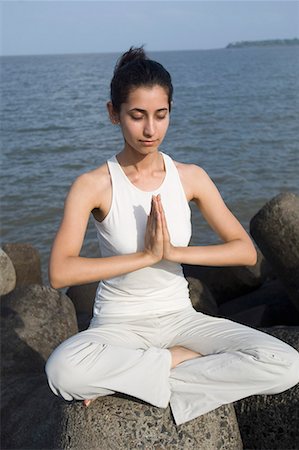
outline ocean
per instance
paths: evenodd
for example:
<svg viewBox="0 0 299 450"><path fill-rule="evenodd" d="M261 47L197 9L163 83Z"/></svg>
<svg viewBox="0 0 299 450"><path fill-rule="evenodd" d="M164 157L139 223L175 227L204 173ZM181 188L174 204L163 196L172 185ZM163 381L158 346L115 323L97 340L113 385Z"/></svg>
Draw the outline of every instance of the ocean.
<svg viewBox="0 0 299 450"><path fill-rule="evenodd" d="M216 184L228 206L248 232L250 220L267 201L282 192L299 192L298 174L299 170L299 47L271 47L263 48L225 49L190 51L152 52L150 56L163 64L171 72L174 88L174 101L169 131L160 149L178 161L197 164L205 169ZM72 183L77 176L102 164L111 156L122 149L120 130L110 124L106 110L106 103L109 97L109 86L115 62L120 54L77 54L75 55L15 56L1 58L1 170L2 174L1 203L2 242L24 242L33 244L41 253L44 281L47 285L47 266L51 245L63 214L64 199ZM219 242L218 238L205 222L200 213L192 206L193 234L191 244L202 245ZM87 231L81 255L94 257L98 255L95 231L91 220Z"/></svg>

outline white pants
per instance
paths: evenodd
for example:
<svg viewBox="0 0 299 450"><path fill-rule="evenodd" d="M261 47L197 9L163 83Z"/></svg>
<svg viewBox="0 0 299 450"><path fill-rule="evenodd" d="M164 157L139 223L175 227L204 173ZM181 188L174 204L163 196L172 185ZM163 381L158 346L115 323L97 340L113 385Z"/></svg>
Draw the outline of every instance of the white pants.
<svg viewBox="0 0 299 450"><path fill-rule="evenodd" d="M190 306L183 311L144 318L117 318L100 325L91 324L89 328L71 337L58 346L47 361L46 370L49 384L53 392L67 400L90 399L119 392L141 399L155 406L166 408L169 402L177 425L181 424L225 404L256 394L273 394L281 392L295 385L299 380L299 353L289 345L270 335L226 319L213 317L197 312ZM167 349L176 345L180 345L200 353L204 356L181 363L171 370L171 353Z"/></svg>

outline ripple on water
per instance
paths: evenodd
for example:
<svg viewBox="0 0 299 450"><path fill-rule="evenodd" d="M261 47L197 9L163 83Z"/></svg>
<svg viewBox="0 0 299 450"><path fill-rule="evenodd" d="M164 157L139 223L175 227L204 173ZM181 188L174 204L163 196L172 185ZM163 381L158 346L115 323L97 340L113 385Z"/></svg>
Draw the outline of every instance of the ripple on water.
<svg viewBox="0 0 299 450"><path fill-rule="evenodd" d="M298 143L299 93L298 89L299 69L298 48L259 49L229 51L224 50L188 52L163 52L156 56L171 71L174 85L174 103L171 115L171 126L161 149L179 161L198 164L207 171L216 184L227 204L247 230L251 218L268 200L282 191L299 192L298 179ZM109 85L117 55L75 55L32 57L17 57L1 59L3 94L0 114L2 127L2 240L8 242L31 242L41 251L44 277L51 244L62 216L64 199L73 180L79 175L103 164L105 160L122 148L122 139L118 127L113 127L107 118L106 101L109 96ZM194 237L192 242L201 245L219 240L196 209L192 207ZM92 221L87 230L82 253L97 256L98 252Z"/></svg>

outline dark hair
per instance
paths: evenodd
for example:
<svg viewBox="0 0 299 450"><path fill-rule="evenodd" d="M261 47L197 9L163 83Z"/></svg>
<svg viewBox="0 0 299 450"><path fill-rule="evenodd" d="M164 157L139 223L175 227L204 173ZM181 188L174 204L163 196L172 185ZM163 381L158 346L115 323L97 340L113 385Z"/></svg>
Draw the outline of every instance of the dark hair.
<svg viewBox="0 0 299 450"><path fill-rule="evenodd" d="M173 93L173 88L169 72L159 63L148 58L142 47L136 48L132 47L120 57L116 64L110 87L110 96L114 110L119 113L122 103L126 102L131 89L143 86L151 86L158 85L164 88L168 94L169 110L171 109L171 104Z"/></svg>

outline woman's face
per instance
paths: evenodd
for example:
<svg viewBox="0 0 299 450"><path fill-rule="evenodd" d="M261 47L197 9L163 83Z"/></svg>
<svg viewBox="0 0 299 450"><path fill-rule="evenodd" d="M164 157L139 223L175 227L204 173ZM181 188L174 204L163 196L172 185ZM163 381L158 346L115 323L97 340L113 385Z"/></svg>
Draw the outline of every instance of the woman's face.
<svg viewBox="0 0 299 450"><path fill-rule="evenodd" d="M129 95L126 102L122 104L118 116L125 142L125 149L133 150L144 155L155 152L161 144L167 131L169 124L169 102L168 95L165 89L157 84L151 87L142 86L132 90Z"/></svg>

